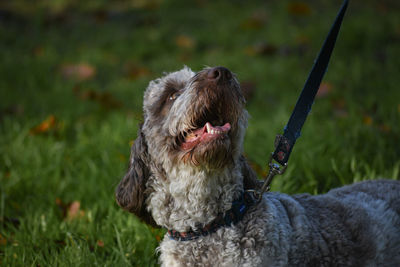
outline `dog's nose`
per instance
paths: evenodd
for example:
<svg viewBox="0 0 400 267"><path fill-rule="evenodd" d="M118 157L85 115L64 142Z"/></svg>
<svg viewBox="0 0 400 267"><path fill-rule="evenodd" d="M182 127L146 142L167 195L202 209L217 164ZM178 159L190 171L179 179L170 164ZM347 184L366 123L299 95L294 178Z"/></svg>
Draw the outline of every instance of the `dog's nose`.
<svg viewBox="0 0 400 267"><path fill-rule="evenodd" d="M227 68L221 67L215 67L211 69L210 69L207 74L207 78L210 80L214 80L217 81L221 79L224 80L229 80L232 78L232 74L231 73Z"/></svg>

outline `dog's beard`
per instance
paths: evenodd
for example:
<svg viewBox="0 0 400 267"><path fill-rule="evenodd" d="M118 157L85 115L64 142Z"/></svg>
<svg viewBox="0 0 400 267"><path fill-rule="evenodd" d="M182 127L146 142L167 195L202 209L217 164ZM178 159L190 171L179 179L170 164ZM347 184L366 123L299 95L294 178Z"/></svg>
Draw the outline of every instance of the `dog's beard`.
<svg viewBox="0 0 400 267"><path fill-rule="evenodd" d="M192 149L188 151L183 152L182 159L184 163L193 165L206 167L210 169L219 169L233 161L232 156L232 149L230 137L226 137L222 139L216 139L203 144L201 143Z"/></svg>
<svg viewBox="0 0 400 267"><path fill-rule="evenodd" d="M183 161L198 166L206 166L215 168L219 168L229 161L229 155L231 151L231 145L230 136L231 125L230 123L226 123L220 126L214 126L208 121L204 126L191 131L183 136L179 145L179 149L184 152Z"/></svg>

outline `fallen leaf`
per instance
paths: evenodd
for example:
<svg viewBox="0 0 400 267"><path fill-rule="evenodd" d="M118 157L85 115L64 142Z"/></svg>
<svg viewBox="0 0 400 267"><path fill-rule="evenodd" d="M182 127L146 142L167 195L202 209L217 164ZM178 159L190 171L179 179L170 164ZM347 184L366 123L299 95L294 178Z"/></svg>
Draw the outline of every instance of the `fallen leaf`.
<svg viewBox="0 0 400 267"><path fill-rule="evenodd" d="M8 179L9 177L10 179L11 173L10 171L6 171L4 174L4 178Z"/></svg>
<svg viewBox="0 0 400 267"><path fill-rule="evenodd" d="M74 92L77 97L83 100L90 100L98 103L103 107L109 109L117 109L121 107L122 107L122 103L118 100L113 97L109 92L98 92L94 90L84 90L83 92L79 86L75 86L73 89Z"/></svg>
<svg viewBox="0 0 400 267"><path fill-rule="evenodd" d="M333 99L331 100L331 104L333 108L334 114L337 118L338 117L344 118L348 116L348 112L346 107L346 103L343 97L338 99Z"/></svg>
<svg viewBox="0 0 400 267"><path fill-rule="evenodd" d="M62 206L63 204L62 200L60 198L56 198L56 200L55 201L58 206Z"/></svg>
<svg viewBox="0 0 400 267"><path fill-rule="evenodd" d="M379 127L380 131L384 133L388 133L391 132L391 127L389 125L385 124L380 124Z"/></svg>
<svg viewBox="0 0 400 267"><path fill-rule="evenodd" d="M372 117L368 115L364 115L363 119L363 123L368 126L371 126L373 122L373 118Z"/></svg>
<svg viewBox="0 0 400 267"><path fill-rule="evenodd" d="M278 50L278 48L274 45L269 43L263 42L261 42L248 47L245 49L245 53L250 56L265 55L271 55L275 54Z"/></svg>
<svg viewBox="0 0 400 267"><path fill-rule="evenodd" d="M44 54L44 48L41 46L36 46L33 50L33 54L37 57L43 56Z"/></svg>
<svg viewBox="0 0 400 267"><path fill-rule="evenodd" d="M175 42L178 47L186 49L190 49L194 47L196 43L194 39L186 35L180 35L175 38Z"/></svg>
<svg viewBox="0 0 400 267"><path fill-rule="evenodd" d="M7 239L0 234L0 246L5 246L7 243Z"/></svg>
<svg viewBox="0 0 400 267"><path fill-rule="evenodd" d="M97 95L99 96L95 99L105 108L110 109L116 109L121 108L122 104L122 103L113 97L114 96L110 94L112 93L107 92L103 92Z"/></svg>
<svg viewBox="0 0 400 267"><path fill-rule="evenodd" d="M98 240L96 244L98 245L96 246L103 247L104 247L104 242L102 240Z"/></svg>
<svg viewBox="0 0 400 267"><path fill-rule="evenodd" d="M64 78L69 79L83 80L87 80L95 76L96 72L96 69L92 66L87 63L80 63L78 64L65 64L61 66L61 72Z"/></svg>
<svg viewBox="0 0 400 267"><path fill-rule="evenodd" d="M322 98L327 96L332 92L332 88L333 88L332 84L328 82L322 82L317 92L316 97L317 98Z"/></svg>
<svg viewBox="0 0 400 267"><path fill-rule="evenodd" d="M153 235L156 239L159 243L160 242L163 236L163 234L164 233L160 232L160 229L156 229L152 227L149 227L149 228Z"/></svg>
<svg viewBox="0 0 400 267"><path fill-rule="evenodd" d="M348 117L348 111L345 109L335 109L334 111L334 115L337 117L341 118L345 118Z"/></svg>
<svg viewBox="0 0 400 267"><path fill-rule="evenodd" d="M151 74L150 70L145 67L132 65L129 65L126 67L127 71L127 75L131 80L135 80L142 77L148 76Z"/></svg>
<svg viewBox="0 0 400 267"><path fill-rule="evenodd" d="M308 36L304 34L300 34L296 36L295 40L298 45L309 45L310 41L310 40L309 36Z"/></svg>
<svg viewBox="0 0 400 267"><path fill-rule="evenodd" d="M184 62L182 63L187 64L186 62L190 61L192 59L193 55L193 53L188 50L185 50L180 53L178 57L179 61Z"/></svg>
<svg viewBox="0 0 400 267"><path fill-rule="evenodd" d="M287 7L289 14L297 16L306 16L311 14L311 8L307 3L298 1L296 2L290 2Z"/></svg>
<svg viewBox="0 0 400 267"><path fill-rule="evenodd" d="M67 204L63 202L60 198L56 198L55 202L56 204L59 208L62 213L62 218L65 220L71 220L83 217L85 214L85 212L84 211L80 209L80 202L78 201L74 201L70 203Z"/></svg>
<svg viewBox="0 0 400 267"><path fill-rule="evenodd" d="M54 115L50 115L43 121L38 125L30 129L30 134L32 135L36 135L40 134L47 133L52 130L55 130L56 128L56 119Z"/></svg>
<svg viewBox="0 0 400 267"><path fill-rule="evenodd" d="M381 2L377 2L377 10L379 10L382 16L382 14L387 14L388 11L390 11L390 6L389 8L388 3Z"/></svg>
<svg viewBox="0 0 400 267"><path fill-rule="evenodd" d="M161 241L161 236L159 235L155 235L156 240L159 242Z"/></svg>
<svg viewBox="0 0 400 267"><path fill-rule="evenodd" d="M118 154L118 157L121 162L126 162L126 160L127 160L125 155L121 154Z"/></svg>
<svg viewBox="0 0 400 267"><path fill-rule="evenodd" d="M241 28L246 29L259 29L263 27L267 20L267 14L264 12L258 10L252 14L251 17L246 18L241 24Z"/></svg>
<svg viewBox="0 0 400 267"><path fill-rule="evenodd" d="M78 201L74 201L68 206L67 211L67 215L66 219L69 220L71 220L79 218L84 216L84 211L80 209L80 202Z"/></svg>
<svg viewBox="0 0 400 267"><path fill-rule="evenodd" d="M100 10L95 11L93 15L94 17L96 22L99 23L104 23L107 19L108 21L109 15L106 10L104 10L100 9Z"/></svg>
<svg viewBox="0 0 400 267"><path fill-rule="evenodd" d="M246 29L258 29L262 27L263 26L263 22L257 19L249 18L247 19L241 23L241 28Z"/></svg>

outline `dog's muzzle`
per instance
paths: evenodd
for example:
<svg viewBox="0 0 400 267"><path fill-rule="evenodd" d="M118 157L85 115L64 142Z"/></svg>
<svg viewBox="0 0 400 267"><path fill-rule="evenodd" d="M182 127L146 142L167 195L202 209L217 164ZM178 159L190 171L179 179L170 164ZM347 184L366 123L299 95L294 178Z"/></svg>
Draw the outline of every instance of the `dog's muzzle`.
<svg viewBox="0 0 400 267"><path fill-rule="evenodd" d="M232 115L238 112L231 112L239 107L235 104L235 98L232 97L232 92L236 88L232 88L234 84L232 73L227 68L221 67L215 67L198 72L195 81L198 99L194 102L196 112L193 115L195 124L193 129L188 129L184 134L180 148L185 151L190 150L199 145L205 145L217 141L222 141L228 138L233 124L236 124L237 118Z"/></svg>

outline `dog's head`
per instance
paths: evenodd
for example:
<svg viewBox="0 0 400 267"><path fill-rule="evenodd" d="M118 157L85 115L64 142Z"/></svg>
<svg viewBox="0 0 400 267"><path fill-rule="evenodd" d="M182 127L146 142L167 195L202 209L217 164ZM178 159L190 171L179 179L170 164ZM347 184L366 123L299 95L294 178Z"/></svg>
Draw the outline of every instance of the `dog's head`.
<svg viewBox="0 0 400 267"><path fill-rule="evenodd" d="M245 101L242 95L239 84L235 77L228 69L221 67L207 68L197 73L193 73L190 69L186 68L178 72L173 73L155 81L151 82L145 94L144 103L145 120L143 130L146 137L153 140L148 143L150 153L159 159L165 167L173 166L180 163L197 167L219 169L232 162L237 153L241 150L241 143L247 120L247 114L244 108Z"/></svg>
<svg viewBox="0 0 400 267"><path fill-rule="evenodd" d="M139 131L138 138L132 148L130 167L127 174L121 182L117 189L117 200L120 206L142 217L146 214L144 206L145 199L150 193L146 185L149 176L153 175L158 179L169 179L171 175L176 176L183 171L192 173L208 171L217 172L238 164L246 165L244 169L249 168L241 156L243 140L247 123L247 112L244 107L245 101L241 91L239 83L233 73L224 67L206 68L196 74L186 67L181 70L150 82L144 96L144 122ZM249 185L249 180L244 182ZM246 169L244 173L250 173Z"/></svg>

